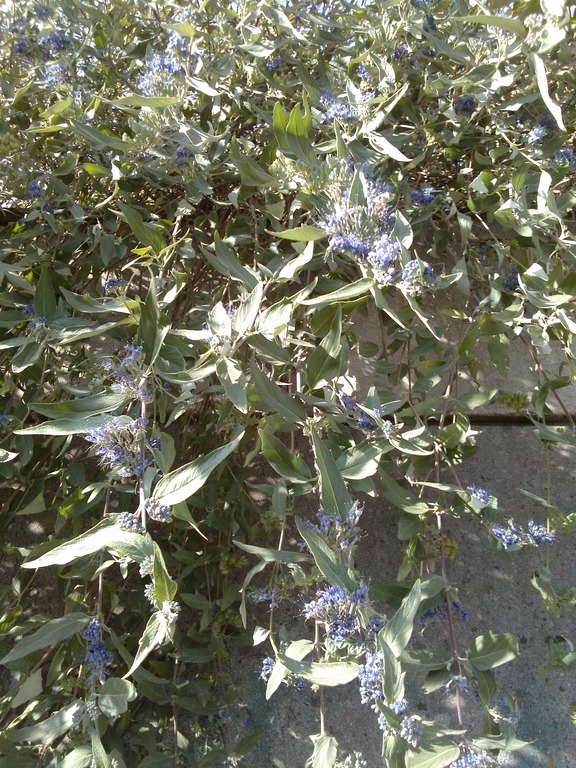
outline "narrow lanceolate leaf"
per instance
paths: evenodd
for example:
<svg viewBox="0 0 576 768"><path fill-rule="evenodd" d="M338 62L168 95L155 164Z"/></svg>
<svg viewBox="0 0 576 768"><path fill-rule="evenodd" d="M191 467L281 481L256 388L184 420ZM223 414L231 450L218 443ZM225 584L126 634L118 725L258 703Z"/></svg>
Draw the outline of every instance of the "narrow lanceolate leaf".
<svg viewBox="0 0 576 768"><path fill-rule="evenodd" d="M236 360L228 358L223 358L217 362L216 371L217 375L226 395L232 403L241 413L247 413L247 401L246 378L241 367L240 363Z"/></svg>
<svg viewBox="0 0 576 768"><path fill-rule="evenodd" d="M448 766L458 758L460 751L458 747L452 743L446 742L441 742L434 744L428 744L414 752L410 751L406 757L406 764L407 768L444 768Z"/></svg>
<svg viewBox="0 0 576 768"><path fill-rule="evenodd" d="M563 121L561 106L553 100L549 94L547 75L544 63L538 55L534 53L531 57L533 61L538 86L542 100L556 121L561 131L566 131Z"/></svg>
<svg viewBox="0 0 576 768"><path fill-rule="evenodd" d="M310 563L311 559L309 555L301 552L284 551L271 548L266 548L248 544L235 540L234 544L244 551L257 556L264 562L277 562L288 563L303 562Z"/></svg>
<svg viewBox="0 0 576 768"><path fill-rule="evenodd" d="M87 417L78 415L76 418L66 418L51 420L35 426L29 427L19 430L14 430L15 434L34 435L69 435L86 433L103 425L110 417L108 416L93 416ZM121 416L120 419L128 424L131 420L128 416Z"/></svg>
<svg viewBox="0 0 576 768"><path fill-rule="evenodd" d="M320 481L322 504L324 510L328 515L345 516L352 506L352 500L347 490L340 470L329 449L314 429L312 433L316 464L318 468Z"/></svg>
<svg viewBox="0 0 576 768"><path fill-rule="evenodd" d="M81 398L54 403L46 403L34 402L28 403L28 408L48 418L56 419L77 414L85 418L92 416L117 410L125 404L127 399L126 396L120 393L111 393L107 394L99 394Z"/></svg>
<svg viewBox="0 0 576 768"><path fill-rule="evenodd" d="M331 662L323 663L294 660L286 655L280 654L279 658L282 664L291 672L307 680L313 684L330 687L344 685L355 679L358 675L359 665L353 662Z"/></svg>
<svg viewBox="0 0 576 768"><path fill-rule="evenodd" d="M480 670L488 670L496 667L513 660L518 654L518 645L516 640L513 635L506 633L498 634L491 631L474 639L468 652L468 659L473 666Z"/></svg>
<svg viewBox="0 0 576 768"><path fill-rule="evenodd" d="M306 542L313 556L319 571L330 584L337 585L348 590L349 592L353 592L358 587L350 576L347 568L343 563L339 562L335 554L321 536L314 531L306 527L301 519L297 517L295 519L298 530L300 534Z"/></svg>
<svg viewBox="0 0 576 768"><path fill-rule="evenodd" d="M139 642L138 651L130 668L123 679L129 677L139 667L152 651L164 642L167 632L167 625L166 620L161 612L156 612L150 618Z"/></svg>
<svg viewBox="0 0 576 768"><path fill-rule="evenodd" d="M7 664L24 657L36 651L55 646L78 632L88 624L88 617L83 613L71 613L62 617L51 620L42 626L33 635L24 637L9 653L0 660L0 664Z"/></svg>
<svg viewBox="0 0 576 768"><path fill-rule="evenodd" d="M325 238L327 235L325 230L315 226L309 225L304 225L293 229L285 230L281 232L269 232L277 237L295 242L306 242L318 240Z"/></svg>
<svg viewBox="0 0 576 768"><path fill-rule="evenodd" d="M335 290L335 291L308 299L304 299L298 303L308 306L312 306L331 305L337 302L347 302L362 296L366 296L373 285L373 280L369 278L361 278L360 280Z"/></svg>
<svg viewBox="0 0 576 768"><path fill-rule="evenodd" d="M420 582L418 579L414 584L409 593L404 599L400 608L381 631L383 638L396 656L399 656L407 645L412 633L414 619L421 601L421 587Z"/></svg>
<svg viewBox="0 0 576 768"><path fill-rule="evenodd" d="M259 397L262 402L263 409L280 415L289 421L295 421L301 423L306 421L306 412L302 404L282 389L270 378L261 371L253 360L251 367L252 379Z"/></svg>
<svg viewBox="0 0 576 768"><path fill-rule="evenodd" d="M154 592L157 599L161 601L171 601L174 597L177 591L177 584L175 580L170 577L164 559L162 551L157 543L153 541L154 553L154 564L153 568L154 584Z"/></svg>
<svg viewBox="0 0 576 768"><path fill-rule="evenodd" d="M5 730L2 735L10 741L17 742L21 742L25 741L34 744L40 744L46 747L73 727L74 715L78 708L78 702L74 701L49 717L45 720L30 726L22 728Z"/></svg>
<svg viewBox="0 0 576 768"><path fill-rule="evenodd" d="M154 490L153 498L158 499L163 504L170 506L186 500L199 490L204 484L213 470L238 446L244 434L244 430L229 443L167 474L159 481Z"/></svg>
<svg viewBox="0 0 576 768"><path fill-rule="evenodd" d="M111 763L105 750L97 730L93 729L91 733L92 751L92 765L96 768L111 768Z"/></svg>
<svg viewBox="0 0 576 768"><path fill-rule="evenodd" d="M38 568L56 565L64 565L73 561L80 557L92 554L106 548L130 557L138 562L148 555L153 553L151 537L123 530L116 524L117 516L110 516L101 521L87 532L75 538L65 542L35 559L22 564L22 568Z"/></svg>

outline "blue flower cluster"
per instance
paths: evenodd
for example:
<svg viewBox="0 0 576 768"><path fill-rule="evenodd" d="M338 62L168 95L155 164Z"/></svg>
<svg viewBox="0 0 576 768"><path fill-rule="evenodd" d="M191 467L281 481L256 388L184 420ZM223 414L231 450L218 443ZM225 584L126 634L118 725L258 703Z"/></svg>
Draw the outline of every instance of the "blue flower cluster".
<svg viewBox="0 0 576 768"><path fill-rule="evenodd" d="M353 547L364 534L358 525L364 507L355 501L347 511L341 514L335 514L329 515L322 511L317 513L318 525L305 521L306 526L322 535L330 542L336 545L342 552L347 563L351 558Z"/></svg>
<svg viewBox="0 0 576 768"><path fill-rule="evenodd" d="M182 65L175 56L173 52L169 50L166 54L150 54L147 58L145 71L138 80L137 87L147 96L152 97L175 96L180 86L184 73L184 69Z"/></svg>
<svg viewBox="0 0 576 768"><path fill-rule="evenodd" d="M267 657L263 660L259 678L265 681L267 681L270 675L275 664L275 660L271 657Z"/></svg>
<svg viewBox="0 0 576 768"><path fill-rule="evenodd" d="M505 280L503 285L505 290L512 292L516 290L519 286L519 273L517 269L512 269L509 275Z"/></svg>
<svg viewBox="0 0 576 768"><path fill-rule="evenodd" d="M129 342L126 346L124 356L118 363L110 358L103 358L102 363L103 367L112 375L113 379L111 386L112 390L124 394L128 397L151 403L154 399L154 393L145 374L144 354L142 345L135 345Z"/></svg>
<svg viewBox="0 0 576 768"><path fill-rule="evenodd" d="M342 170L327 189L330 199L329 209L325 218L318 223L330 236L330 250L348 254L358 261L363 262L373 270L376 278L380 284L389 285L400 279L401 275L397 265L401 250L400 244L392 234L396 221L396 217L390 203L394 190L390 184L376 177L372 169L366 165L359 169L351 166ZM357 180L361 181L362 193L358 194Z"/></svg>
<svg viewBox="0 0 576 768"><path fill-rule="evenodd" d="M117 525L123 530L135 533L145 533L141 520L140 515L136 513L123 512L119 514L117 521Z"/></svg>
<svg viewBox="0 0 576 768"><path fill-rule="evenodd" d="M325 87L321 89L320 99L321 103L325 108L325 121L331 121L335 119L341 122L351 122L356 120L358 115L356 108L351 105L339 100L329 88Z"/></svg>
<svg viewBox="0 0 576 768"><path fill-rule="evenodd" d="M180 613L181 607L179 603L175 601L163 601L162 606L162 614L169 625L170 624L175 623L178 618Z"/></svg>
<svg viewBox="0 0 576 768"><path fill-rule="evenodd" d="M71 50L72 46L72 41L65 33L54 31L47 35L39 38L38 43L43 50L43 55L45 59L55 58L61 53Z"/></svg>
<svg viewBox="0 0 576 768"><path fill-rule="evenodd" d="M433 203L437 196L436 190L432 186L427 186L420 189L412 190L410 194L415 205L420 206L428 206Z"/></svg>
<svg viewBox="0 0 576 768"><path fill-rule="evenodd" d="M151 555L149 555L144 558L140 564L139 568L140 576L144 578L144 577L152 575L154 570L154 557Z"/></svg>
<svg viewBox="0 0 576 768"><path fill-rule="evenodd" d="M157 499L147 498L144 504L145 509L150 518L158 522L168 523L172 521L173 513L172 507L164 505Z"/></svg>
<svg viewBox="0 0 576 768"><path fill-rule="evenodd" d="M107 278L104 285L104 289L107 294L122 288L128 283L124 278L111 276Z"/></svg>
<svg viewBox="0 0 576 768"><path fill-rule="evenodd" d="M113 655L105 649L104 643L102 640L102 629L98 619L92 619L82 636L88 641L87 649L84 660L87 666L89 683L92 685L98 682L103 683L109 673L106 668L112 664L114 660Z"/></svg>
<svg viewBox="0 0 576 768"><path fill-rule="evenodd" d="M402 719L400 727L400 737L406 741L412 748L417 748L421 740L423 733L423 726L421 718L415 715L413 716L407 716Z"/></svg>
<svg viewBox="0 0 576 768"><path fill-rule="evenodd" d="M556 535L548 531L544 525L535 523L533 520L529 521L527 530L517 525L510 518L507 528L495 525L492 528L492 533L495 538L502 543L505 549L517 549L523 546L528 545L538 546L543 543L552 543L557 539Z"/></svg>
<svg viewBox="0 0 576 768"><path fill-rule="evenodd" d="M364 582L361 582L357 590L351 593L347 589L334 585L317 592L317 599L305 604L303 609L303 613L306 619L313 619L323 621L328 627L327 632L329 637L339 645L343 644L345 640L350 639L357 634L360 628L360 624L357 612L358 608L365 604L368 594L368 589Z"/></svg>
<svg viewBox="0 0 576 768"><path fill-rule="evenodd" d="M473 96L469 95L461 95L463 96L458 96L454 102L454 108L456 113L462 114L469 115L473 114L477 107L477 101Z"/></svg>
<svg viewBox="0 0 576 768"><path fill-rule="evenodd" d="M94 444L96 455L100 457L103 464L117 473L120 477L127 478L134 476L141 477L145 469L153 463L146 453L145 444L145 426L140 419L127 421L119 417L111 417L100 426L89 431L84 439Z"/></svg>
<svg viewBox="0 0 576 768"><path fill-rule="evenodd" d="M398 431L398 426L391 421L383 420L381 427L351 396L343 395L341 399L342 404L348 413L357 417L356 425L358 428L368 432L374 432L380 428L385 438L389 439L393 435ZM380 416L380 409L375 409L374 412L377 416Z"/></svg>
<svg viewBox="0 0 576 768"><path fill-rule="evenodd" d="M253 603L269 603L269 610L271 610L278 607L281 596L281 591L276 588L268 589L258 588L248 594L247 599Z"/></svg>
<svg viewBox="0 0 576 768"><path fill-rule="evenodd" d="M480 487L475 484L471 484L467 486L467 488L472 500L478 508L483 508L489 505L494 498L492 493L486 489Z"/></svg>
<svg viewBox="0 0 576 768"><path fill-rule="evenodd" d="M361 582L357 590L350 592L345 588L336 585L332 585L323 590L318 590L317 595L317 599L309 603L305 604L303 612L306 619L312 618L322 620L329 622L336 618L347 615L354 611L365 603L368 595L368 588L364 582Z"/></svg>
<svg viewBox="0 0 576 768"><path fill-rule="evenodd" d="M555 153L555 157L556 161L562 164L567 164L571 168L576 168L576 154L572 148L565 147Z"/></svg>
<svg viewBox="0 0 576 768"><path fill-rule="evenodd" d="M484 750L476 750L465 746L461 752L459 758L451 763L450 764L449 768L486 768L494 764L488 752Z"/></svg>
<svg viewBox="0 0 576 768"><path fill-rule="evenodd" d="M402 269L397 285L406 295L413 296L420 294L425 290L434 290L439 286L440 280L427 262L415 259L408 262Z"/></svg>
<svg viewBox="0 0 576 768"><path fill-rule="evenodd" d="M367 704L383 700L383 692L382 688L384 659L381 650L374 653L367 652L365 656L365 663L359 666L360 695L362 703Z"/></svg>
<svg viewBox="0 0 576 768"><path fill-rule="evenodd" d="M436 620L445 621L448 614L448 608L445 603L441 603L433 608L429 609L421 614L418 619L419 623L423 625L431 621ZM469 614L464 610L459 602L453 599L450 604L452 615L457 616L464 622L469 621Z"/></svg>

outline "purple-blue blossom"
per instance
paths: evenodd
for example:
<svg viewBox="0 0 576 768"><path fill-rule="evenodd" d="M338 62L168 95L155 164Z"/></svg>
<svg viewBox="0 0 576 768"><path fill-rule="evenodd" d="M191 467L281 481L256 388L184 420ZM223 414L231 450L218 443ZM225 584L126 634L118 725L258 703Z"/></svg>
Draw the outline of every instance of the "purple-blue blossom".
<svg viewBox="0 0 576 768"><path fill-rule="evenodd" d="M103 683L110 672L106 669L113 663L114 659L113 654L106 650L102 637L102 631L100 623L97 619L92 619L82 636L88 641L87 649L84 659L88 673L88 681L92 686L97 682Z"/></svg>
<svg viewBox="0 0 576 768"><path fill-rule="evenodd" d="M162 504L158 499L148 498L144 504L144 508L151 519L164 523L172 522L173 512L172 507Z"/></svg>
<svg viewBox="0 0 576 768"><path fill-rule="evenodd" d="M247 598L250 602L257 603L269 603L269 610L271 610L278 607L281 596L281 591L276 588L267 589L263 588L258 588L247 594Z"/></svg>
<svg viewBox="0 0 576 768"><path fill-rule="evenodd" d="M477 106L477 101L473 96L469 95L463 95L457 97L454 103L454 108L457 113L471 115L476 110Z"/></svg>
<svg viewBox="0 0 576 768"><path fill-rule="evenodd" d="M85 439L93 444L96 455L100 457L102 464L116 472L120 477L127 478L134 476L141 477L145 469L153 463L147 453L144 441L145 435L144 425L138 420L126 420L119 417L110 417L100 426L92 429L86 434Z"/></svg>
<svg viewBox="0 0 576 768"><path fill-rule="evenodd" d="M490 491L475 484L471 484L467 486L467 491L470 493L471 499L479 508L483 508L490 504L493 498L493 495Z"/></svg>
<svg viewBox="0 0 576 768"><path fill-rule="evenodd" d="M470 747L465 747L461 749L459 758L451 763L450 764L449 768L487 768L494 764L489 754L487 751L474 749Z"/></svg>
<svg viewBox="0 0 576 768"><path fill-rule="evenodd" d="M403 268L397 284L402 289L405 294L413 296L421 293L425 290L434 290L439 284L439 279L427 262L415 259L408 262Z"/></svg>
<svg viewBox="0 0 576 768"><path fill-rule="evenodd" d="M341 122L351 122L357 120L357 111L355 107L338 99L329 88L325 87L321 89L320 100L325 109L325 120L327 121L336 119Z"/></svg>

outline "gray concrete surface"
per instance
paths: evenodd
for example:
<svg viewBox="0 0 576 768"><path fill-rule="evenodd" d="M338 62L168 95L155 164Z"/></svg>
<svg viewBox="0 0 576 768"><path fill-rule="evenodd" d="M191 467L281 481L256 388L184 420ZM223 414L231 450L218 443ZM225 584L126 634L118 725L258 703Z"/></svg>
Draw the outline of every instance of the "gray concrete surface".
<svg viewBox="0 0 576 768"><path fill-rule="evenodd" d="M576 610L558 618L547 616L541 597L529 582L534 572L545 566L550 569L557 585L576 586L575 534L565 535L549 546L531 547L503 557L489 545L486 529L468 520L449 519L445 533L458 544L457 556L447 564L449 580L458 588L461 603L470 616L469 622L457 625L458 646L464 651L471 639L488 631L511 632L519 639L520 655L515 661L496 669L499 690L509 692L518 707L517 736L531 744L511 755L510 768L576 768L576 727L570 716L569 707L576 704L576 673L548 669L546 637L565 635L576 644ZM545 510L519 492L519 488L546 498L547 478L545 449L533 426L499 424L502 415L513 413L506 407L495 403L481 410L484 424L478 427L479 453L461 467L460 480L464 488L471 482L491 490L498 499L499 522L511 518L524 527L530 519L545 523ZM267 643L242 652L241 664L233 652L230 667L240 692L241 702L252 728L263 733L261 742L246 762L252 768L302 768L311 750L309 735L319 731L319 695L281 687L270 701L265 701L265 684L258 680L261 661L271 651ZM357 683L326 691L326 728L337 736L344 755L354 750L362 752L369 768L383 767L380 735L374 713L360 702ZM357 560L361 573L374 584L394 582L403 554L402 544L397 541L397 514L385 499L366 497L362 525L368 533L358 546ZM493 387L506 394L521 392L531 395L537 378L542 376L527 348L520 341L511 346L509 373L499 372L489 366L485 351L478 350L486 363L480 377L485 388ZM557 444L550 449L550 484L553 502L565 515L574 511L576 449ZM448 724L457 727L454 699L444 692L426 696L420 690L421 679L412 681L406 690L413 710L423 717L439 716ZM563 406L551 396L547 404L555 414L576 413L576 385L560 389ZM376 382L370 373L371 362L358 359L351 366L360 393ZM358 318L355 331L362 339L381 343L379 323L372 318ZM298 604L282 608L287 631L301 637L302 623ZM557 376L565 356L557 347L540 359L551 375ZM465 705L465 722L475 731L481 714L473 701ZM458 378L459 391L474 391L474 384L464 372ZM425 631L441 633L441 627ZM418 629L413 640L418 643Z"/></svg>
<svg viewBox="0 0 576 768"><path fill-rule="evenodd" d="M457 624L458 645L463 651L472 638L489 630L514 633L520 643L520 656L513 662L497 669L498 686L512 695L519 706L518 737L532 744L513 755L509 765L515 768L574 768L576 764L576 730L565 707L576 701L576 672L543 671L547 656L545 636L563 634L576 641L574 614L548 620L540 596L529 582L534 572L546 564L560 584L576 585L573 535L564 536L548 547L527 548L503 558L490 547L484 529L462 520L449 520L445 533L457 542L458 553L448 566L449 579L458 587L461 604L470 615L469 622ZM302 768L312 746L308 736L319 731L318 694L281 687L270 701L265 700L265 684L257 680L262 658L270 652L266 643L244 653L240 665L233 657L231 668L252 727L266 734L247 762L253 768ZM474 482L491 489L498 498L501 519L513 516L516 522L525 525L529 519L543 520L543 510L518 492L519 487L541 496L545 495L546 477L543 447L531 426L484 427L479 437L480 451L463 469L462 483ZM367 706L361 705L356 682L326 692L326 724L339 740L344 751L361 750L370 768L383 766L376 717ZM358 568L373 584L394 582L403 554L396 537L396 513L384 499L367 499L362 522L367 534L358 547ZM552 487L557 495L552 501L566 514L574 509L574 453L557 446L551 457ZM454 699L445 693L424 696L412 682L408 689L411 706L424 718L438 714L455 727ZM289 633L303 629L298 605L282 609ZM471 702L465 712L466 724L472 725L479 713ZM425 631L442 632L440 626Z"/></svg>

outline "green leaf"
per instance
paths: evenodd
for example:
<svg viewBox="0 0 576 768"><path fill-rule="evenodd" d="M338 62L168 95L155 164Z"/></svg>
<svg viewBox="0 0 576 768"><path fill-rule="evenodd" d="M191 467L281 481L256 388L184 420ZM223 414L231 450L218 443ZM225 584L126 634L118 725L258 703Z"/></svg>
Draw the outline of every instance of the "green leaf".
<svg viewBox="0 0 576 768"><path fill-rule="evenodd" d="M233 137L230 146L230 158L240 173L242 184L246 186L252 186L264 188L279 186L278 180L265 171L253 158L243 155L240 151L238 143L235 137Z"/></svg>
<svg viewBox="0 0 576 768"><path fill-rule="evenodd" d="M308 306L319 306L330 305L336 302L347 302L362 296L366 296L373 284L372 278L363 278L362 279L338 289L330 293L319 296L309 299L303 299L298 303Z"/></svg>
<svg viewBox="0 0 576 768"><path fill-rule="evenodd" d="M41 626L33 635L23 637L10 652L0 660L0 664L8 664L24 657L39 650L55 646L77 633L87 625L88 617L82 613L69 613L62 617L51 620Z"/></svg>
<svg viewBox="0 0 576 768"><path fill-rule="evenodd" d="M169 330L169 326L166 318L161 316L158 306L156 284L155 278L152 276L147 296L144 304L141 310L140 320L138 330L138 337L143 346L144 352L144 359L147 366L152 366L156 359L159 353L165 338Z"/></svg>
<svg viewBox="0 0 576 768"><path fill-rule="evenodd" d="M377 639L377 646L382 654L383 664L381 676L383 690L385 701L390 704L404 696L404 675L400 663L379 632Z"/></svg>
<svg viewBox="0 0 576 768"><path fill-rule="evenodd" d="M118 393L110 393L108 394L98 394L87 397L53 403L49 403L31 402L27 404L30 409L49 418L54 419L71 414L80 414L84 417L92 416L117 410L121 408L127 401L126 395Z"/></svg>
<svg viewBox="0 0 576 768"><path fill-rule="evenodd" d="M445 741L439 741L436 743L428 743L416 751L409 751L406 757L406 764L407 768L444 768L459 758L460 751L458 747L452 743Z"/></svg>
<svg viewBox="0 0 576 768"><path fill-rule="evenodd" d="M310 683L322 686L333 687L346 684L358 677L359 665L353 662L324 662L326 663L302 661L291 658L284 654L279 654L279 658L282 664L291 672L309 681Z"/></svg>
<svg viewBox="0 0 576 768"><path fill-rule="evenodd" d="M381 487L383 495L387 498L398 508L409 514L425 515L429 510L428 505L420 500L417 496L409 493L397 483L392 478L381 472Z"/></svg>
<svg viewBox="0 0 576 768"><path fill-rule="evenodd" d="M556 121L561 131L567 131L563 122L561 106L555 102L549 95L547 76L545 66L543 60L534 52L531 56L534 66L538 86L542 100Z"/></svg>
<svg viewBox="0 0 576 768"><path fill-rule="evenodd" d="M8 740L19 743L25 741L35 744L40 744L47 746L64 734L73 726L74 718L74 713L78 708L78 704L75 700L63 708L46 719L34 725L18 729L8 729L2 733Z"/></svg>
<svg viewBox="0 0 576 768"><path fill-rule="evenodd" d="M403 601L401 607L382 629L380 633L383 639L388 645L396 656L399 656L406 646L411 636L413 628L413 623L421 601L421 586L418 579L414 584L409 593Z"/></svg>
<svg viewBox="0 0 576 768"><path fill-rule="evenodd" d="M264 374L259 368L254 359L251 364L251 370L252 380L263 405L265 410L278 414L290 422L304 423L306 420L306 412L302 404L278 386L275 381Z"/></svg>
<svg viewBox="0 0 576 768"><path fill-rule="evenodd" d="M111 677L106 680L99 689L97 702L99 707L106 716L111 717L115 717L120 715L127 711L128 707L128 703L136 698L137 694L135 686L130 682L121 678Z"/></svg>
<svg viewBox="0 0 576 768"><path fill-rule="evenodd" d="M21 567L28 569L46 567L54 565L64 565L84 556L92 554L106 548L130 557L138 562L153 553L151 537L123 530L116 523L118 515L114 515L105 518L88 531L55 547L36 559L22 563Z"/></svg>
<svg viewBox="0 0 576 768"><path fill-rule="evenodd" d="M153 541L154 553L154 568L153 572L154 582L154 593L158 601L171 601L175 596L178 587L176 581L171 578L168 572L161 549L157 543Z"/></svg>
<svg viewBox="0 0 576 768"><path fill-rule="evenodd" d="M330 584L337 585L351 592L355 591L357 585L350 576L347 568L343 563L339 562L336 556L324 539L314 531L306 527L300 518L296 516L295 520L297 528L300 534L306 542L313 556L319 571Z"/></svg>
<svg viewBox="0 0 576 768"><path fill-rule="evenodd" d="M225 276L229 277L240 282L249 290L253 290L259 282L257 275L247 267L241 264L231 246L220 238L218 232L214 232L214 252L208 248L202 248L202 253L212 266Z"/></svg>
<svg viewBox="0 0 576 768"><path fill-rule="evenodd" d="M24 680L19 686L18 691L11 701L9 706L13 709L35 698L39 697L43 690L42 677L42 669L38 669L28 676Z"/></svg>
<svg viewBox="0 0 576 768"><path fill-rule="evenodd" d="M145 107L153 109L158 109L167 107L178 103L178 98L174 97L153 97L137 95L122 97L115 100L102 100L114 106Z"/></svg>
<svg viewBox="0 0 576 768"><path fill-rule="evenodd" d="M363 442L348 449L339 456L336 463L342 477L349 480L360 479L373 476L377 470L382 450L379 446L374 443Z"/></svg>
<svg viewBox="0 0 576 768"><path fill-rule="evenodd" d="M122 213L134 235L143 244L150 247L157 256L167 246L164 238L154 226L145 222L139 212L134 208L125 204L120 201L116 201L116 204Z"/></svg>
<svg viewBox="0 0 576 768"><path fill-rule="evenodd" d="M92 761L92 749L88 746L83 746L81 747L77 747L64 758L60 763L60 768L89 768Z"/></svg>
<svg viewBox="0 0 576 768"><path fill-rule="evenodd" d="M262 445L262 453L268 462L279 475L294 483L307 483L311 481L312 477L310 470L302 458L295 453L289 450L280 439L265 430L259 430L259 434Z"/></svg>
<svg viewBox="0 0 576 768"><path fill-rule="evenodd" d="M105 750L97 730L94 727L91 731L92 757L92 765L96 768L111 768L111 763Z"/></svg>
<svg viewBox="0 0 576 768"><path fill-rule="evenodd" d="M214 469L230 455L239 444L244 435L244 430L229 443L169 473L160 479L154 490L153 498L168 506L176 504L189 498L202 487Z"/></svg>
<svg viewBox="0 0 576 768"><path fill-rule="evenodd" d="M54 317L56 312L56 298L50 275L51 270L47 266L43 266L41 272L36 288L34 299L34 314L38 317L46 317L49 323Z"/></svg>
<svg viewBox="0 0 576 768"><path fill-rule="evenodd" d="M124 680L131 675L139 667L152 651L163 643L166 637L167 631L167 623L162 613L160 611L153 613L149 620L142 636L139 641L138 650L131 666L127 673L123 677Z"/></svg>
<svg viewBox="0 0 576 768"><path fill-rule="evenodd" d="M219 360L216 366L216 373L226 395L232 403L240 412L247 413L248 408L247 403L247 381L240 364L237 360L225 357Z"/></svg>
<svg viewBox="0 0 576 768"><path fill-rule="evenodd" d="M468 660L477 670L489 670L513 660L518 654L518 645L516 640L510 633L505 633L497 634L490 631L489 632L474 639L468 652Z"/></svg>
<svg viewBox="0 0 576 768"><path fill-rule="evenodd" d="M279 238L295 242L305 242L316 241L327 237L326 231L318 227L310 225L304 225L293 229L285 230L281 232L269 232Z"/></svg>
<svg viewBox="0 0 576 768"><path fill-rule="evenodd" d="M235 313L231 321L231 327L234 334L239 338L252 330L255 321L260 311L263 293L263 284L259 281L250 294L246 297L244 297L240 306Z"/></svg>
<svg viewBox="0 0 576 768"><path fill-rule="evenodd" d="M14 430L15 434L32 435L68 435L86 433L94 429L103 425L110 417L106 416L94 416L92 417L80 417L72 419L58 419L40 424L32 427L28 427L20 430ZM118 417L128 423L130 422L129 417Z"/></svg>
<svg viewBox="0 0 576 768"><path fill-rule="evenodd" d="M305 553L286 551L261 547L234 540L233 543L241 549L249 553L257 556L264 562L274 562L293 563L302 562L311 563L311 557Z"/></svg>
<svg viewBox="0 0 576 768"><path fill-rule="evenodd" d="M477 15L469 15L459 16L459 21L467 22L475 24L503 29L512 32L518 37L522 39L526 38L526 30L523 23L520 19L514 18L507 16L496 16L479 14Z"/></svg>
<svg viewBox="0 0 576 768"><path fill-rule="evenodd" d="M410 159L381 133L373 133L368 136L371 146L382 155L400 162L410 162Z"/></svg>
<svg viewBox="0 0 576 768"><path fill-rule="evenodd" d="M310 737L314 744L314 748L312 756L306 761L305 768L334 768L336 763L338 748L337 740L329 734L326 733Z"/></svg>
<svg viewBox="0 0 576 768"><path fill-rule="evenodd" d="M331 516L341 516L345 517L352 506L352 500L348 492L340 471L329 449L320 438L316 431L312 430L315 459L319 473L322 505L326 513Z"/></svg>

